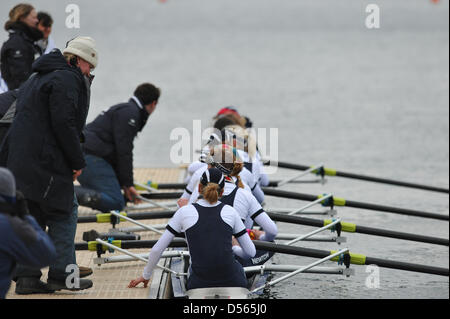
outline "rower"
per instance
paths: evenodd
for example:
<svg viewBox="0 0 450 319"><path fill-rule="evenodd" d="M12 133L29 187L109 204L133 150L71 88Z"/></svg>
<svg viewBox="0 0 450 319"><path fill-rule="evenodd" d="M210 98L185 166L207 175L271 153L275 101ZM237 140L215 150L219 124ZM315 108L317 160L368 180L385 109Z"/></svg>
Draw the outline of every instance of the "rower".
<svg viewBox="0 0 450 319"><path fill-rule="evenodd" d="M215 147L211 152L208 162L215 167L222 171L225 176L225 182L224 193L220 200L223 203L234 207L238 212L247 229L252 229L254 222L263 228L264 232L254 232L256 239L264 241L274 241L278 231L276 225L267 214L251 192L240 187L236 186L237 179L234 175L239 168L239 164L230 160L232 158L236 158L235 153L229 145L223 144ZM257 250L256 256L261 258L249 259L238 259L244 266L251 265L259 265L264 263L274 254Z"/></svg>
<svg viewBox="0 0 450 319"><path fill-rule="evenodd" d="M261 161L257 157L256 143L254 138L244 129L238 125L228 125L222 131L223 139L224 143L236 148L237 152L242 160L244 165L244 167L241 173L241 177L250 174L251 176L246 177L246 178L251 186L251 190L253 194L261 204L264 200L264 193L261 188L260 184L263 176L264 180L268 180L266 175L263 173Z"/></svg>
<svg viewBox="0 0 450 319"><path fill-rule="evenodd" d="M213 167L203 173L199 187L199 192L204 196L198 203L185 206L179 209L168 223L166 230L150 252L148 262L141 277L131 281L128 288L136 287L141 281L146 287L154 269L163 252L174 238L184 232L186 238L191 259L190 260L189 276L187 282L187 289L218 287L240 287L247 288L247 282L243 267L239 264L234 255L244 258L254 257L256 250L237 211L233 208L218 201L223 192L225 179L221 171ZM237 240L240 246L232 246L232 239L233 235Z"/></svg>
<svg viewBox="0 0 450 319"><path fill-rule="evenodd" d="M201 154L199 160L193 162L188 166L187 171L187 175L185 179L185 184L189 184L195 173L199 170L201 170L201 174L197 176L197 182L203 172L208 168L208 166L205 161L205 160L209 153L211 148L216 145L221 144L221 138L217 134L213 133L210 137L208 141L201 151ZM192 194L193 188L189 188L187 193Z"/></svg>
<svg viewBox="0 0 450 319"><path fill-rule="evenodd" d="M249 143L253 150L249 152L253 154L248 162L245 162L247 168L255 174L255 177L260 186L265 187L269 185L269 180L267 175L264 171L264 166L255 139L255 133L252 122L248 117L240 115L236 108L232 107L226 107L219 110L219 111L213 119L215 120L214 124L214 128L221 131L225 129L232 130L237 134L243 136L247 136L247 146Z"/></svg>
<svg viewBox="0 0 450 319"><path fill-rule="evenodd" d="M221 201L234 207L239 213L243 221L245 221L247 227L251 228L252 221L256 221L260 226L264 228L266 233L261 240L272 241L275 237L277 233L277 229L276 225L265 212L252 193L242 187L238 187L236 184L239 180L239 169L242 169L242 163L236 161L237 156L233 148L226 144L222 144L214 147L208 159L208 163L222 171L226 179L224 194L221 198Z"/></svg>
<svg viewBox="0 0 450 319"><path fill-rule="evenodd" d="M198 189L198 183L204 171L212 167L206 163L206 159L209 157L211 150L214 146L222 144L222 138L215 134L212 134L209 141L203 149L199 161L191 163L188 169L192 172L194 168L195 170L190 177L182 195L178 201L178 207L181 207L186 204L196 202L199 196ZM242 161L240 161L239 156L236 155L235 161L240 162L241 167L236 166L236 170L230 174L236 177L236 185L240 186L251 192L255 190L258 191L257 187L258 185L255 181L251 172L242 167ZM264 195L259 188L263 198ZM203 164L201 166L197 163Z"/></svg>

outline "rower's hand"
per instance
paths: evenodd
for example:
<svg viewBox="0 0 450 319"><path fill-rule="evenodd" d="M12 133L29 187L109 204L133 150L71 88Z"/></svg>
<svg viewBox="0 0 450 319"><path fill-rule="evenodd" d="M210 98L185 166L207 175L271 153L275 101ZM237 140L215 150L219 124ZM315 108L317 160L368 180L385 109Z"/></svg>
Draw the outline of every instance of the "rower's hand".
<svg viewBox="0 0 450 319"><path fill-rule="evenodd" d="M259 240L261 236L263 236L265 232L260 230L252 229L252 233L254 234L255 238L253 239L258 240Z"/></svg>
<svg viewBox="0 0 450 319"><path fill-rule="evenodd" d="M237 240L233 235L232 237L232 246L240 246L239 242Z"/></svg>
<svg viewBox="0 0 450 319"><path fill-rule="evenodd" d="M144 283L144 288L148 288L147 287L149 280L144 279L142 276L134 280L130 281L129 286L128 284L128 288L133 288L137 286L138 284L143 283Z"/></svg>
<svg viewBox="0 0 450 319"><path fill-rule="evenodd" d="M73 170L73 181L75 182L80 175L81 175L82 171L82 169L78 170Z"/></svg>
<svg viewBox="0 0 450 319"><path fill-rule="evenodd" d="M177 201L178 207L182 208L180 207L182 207L188 204L189 203L189 199L185 198L181 198Z"/></svg>
<svg viewBox="0 0 450 319"><path fill-rule="evenodd" d="M129 201L134 203L135 204L139 204L143 202L138 198L139 194L136 189L132 186L128 187L124 187L124 191L125 195Z"/></svg>

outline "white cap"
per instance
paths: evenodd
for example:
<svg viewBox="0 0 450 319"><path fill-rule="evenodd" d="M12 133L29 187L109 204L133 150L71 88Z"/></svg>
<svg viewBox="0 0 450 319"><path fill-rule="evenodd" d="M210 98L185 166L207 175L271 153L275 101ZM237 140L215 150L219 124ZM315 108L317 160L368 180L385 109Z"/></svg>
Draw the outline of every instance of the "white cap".
<svg viewBox="0 0 450 319"><path fill-rule="evenodd" d="M98 63L98 55L97 51L95 47L95 40L90 37L83 37L79 36L68 42L67 46L62 53L69 53L77 56L81 58L91 64L95 68Z"/></svg>

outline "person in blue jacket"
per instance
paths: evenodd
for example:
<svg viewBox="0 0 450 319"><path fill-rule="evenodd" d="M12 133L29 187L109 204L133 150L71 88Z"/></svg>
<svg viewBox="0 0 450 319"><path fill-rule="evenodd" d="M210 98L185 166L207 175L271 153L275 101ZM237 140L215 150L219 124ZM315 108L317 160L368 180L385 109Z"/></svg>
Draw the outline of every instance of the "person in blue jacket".
<svg viewBox="0 0 450 319"><path fill-rule="evenodd" d="M34 267L42 268L50 265L56 259L56 251L54 246L48 235L43 231L32 216L28 214L24 198L16 189L14 176L8 169L0 167L0 241L2 244L0 246L0 299L4 299L9 289L16 263L20 263ZM40 285L45 286L45 283L40 282Z"/></svg>

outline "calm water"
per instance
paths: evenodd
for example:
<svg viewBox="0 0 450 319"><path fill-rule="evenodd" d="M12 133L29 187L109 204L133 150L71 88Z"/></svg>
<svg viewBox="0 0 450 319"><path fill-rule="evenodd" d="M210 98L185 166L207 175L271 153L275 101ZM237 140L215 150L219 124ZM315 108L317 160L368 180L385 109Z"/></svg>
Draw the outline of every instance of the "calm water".
<svg viewBox="0 0 450 319"><path fill-rule="evenodd" d="M233 105L250 117L257 127L279 129L279 160L307 165L323 164L340 170L445 187L449 186L449 32L448 1L441 1L437 4L425 0L377 1L381 11L381 29L370 30L365 27L366 5L375 1L331 1L207 0L126 1L72 1L80 6L80 29L65 28L66 1L33 1L36 8L49 11L55 19L53 36L61 49L67 40L77 35L88 35L96 38L100 57L92 92L90 121L103 109L127 99L140 82L153 82L163 90L160 104L135 144L135 167L174 166L169 156L173 141L168 137L174 128L183 127L192 132L193 120L202 120L202 128L208 127L215 112L222 106ZM385 269L380 269L380 289L367 289L365 267L355 266L356 276L349 278L300 275L270 290L270 298L449 298L449 278ZM347 199L447 214L449 210L449 195L338 178L329 178L326 184L287 185L282 188L313 194L328 192ZM447 247L348 233L346 246L352 251L370 256L449 268L449 251ZM449 238L448 222L430 220L349 208L339 208L343 220L361 225ZM267 198L267 207L301 207L305 202ZM275 256L276 263L305 264L311 260L297 257ZM2 0L0 5L1 19L5 20L15 1ZM305 233L311 228L279 224L280 231ZM279 169L272 179L286 177L297 172ZM336 249L336 244L304 244L322 249ZM6 32L2 32L0 41L6 40Z"/></svg>

